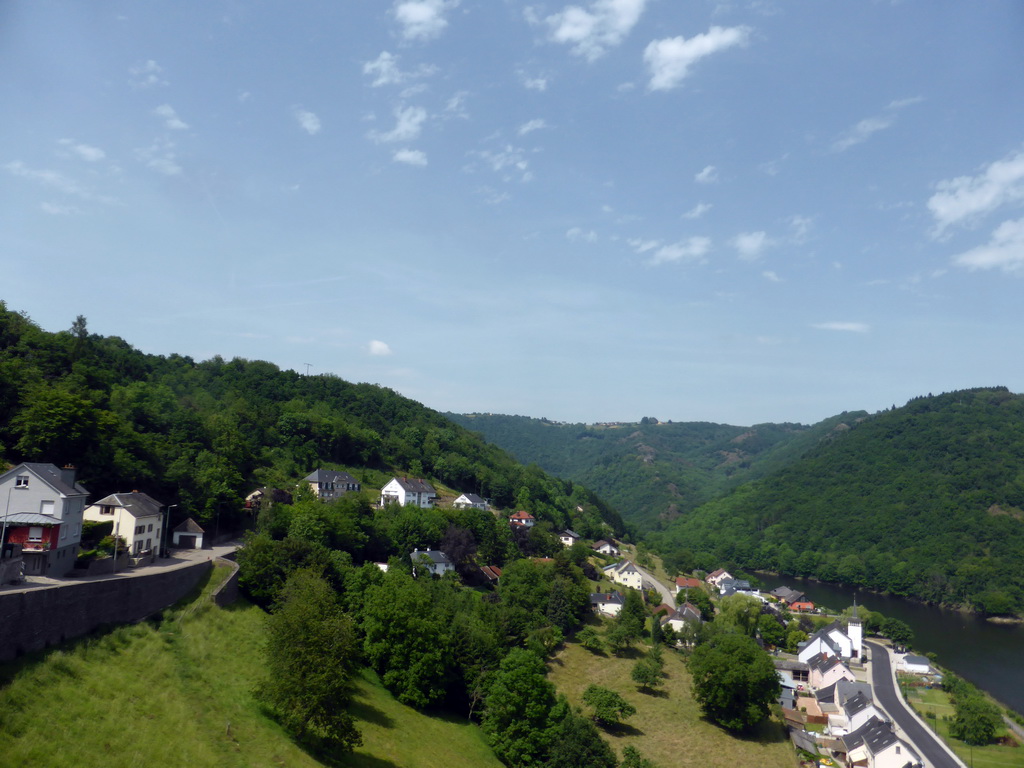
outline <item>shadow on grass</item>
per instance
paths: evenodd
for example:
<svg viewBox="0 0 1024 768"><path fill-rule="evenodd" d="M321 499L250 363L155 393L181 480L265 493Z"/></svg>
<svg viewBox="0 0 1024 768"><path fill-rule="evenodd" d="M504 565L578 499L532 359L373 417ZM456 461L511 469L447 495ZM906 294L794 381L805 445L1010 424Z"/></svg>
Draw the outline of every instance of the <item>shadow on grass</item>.
<svg viewBox="0 0 1024 768"><path fill-rule="evenodd" d="M354 699L349 707L349 713L357 720L368 722L386 728L393 728L395 724L393 719L381 710L368 703Z"/></svg>
<svg viewBox="0 0 1024 768"><path fill-rule="evenodd" d="M665 699L669 699L669 694L667 690L657 689L651 689L639 688L638 692L651 697Z"/></svg>
<svg viewBox="0 0 1024 768"><path fill-rule="evenodd" d="M763 720L752 728L742 731L730 731L723 729L732 736L742 741L766 745L788 741L786 727L781 723L775 720ZM718 725L704 718L708 722Z"/></svg>
<svg viewBox="0 0 1024 768"><path fill-rule="evenodd" d="M635 736L644 736L643 731L631 725L624 723L618 723L616 724L609 724L600 726L603 731L609 735L614 737Z"/></svg>
<svg viewBox="0 0 1024 768"><path fill-rule="evenodd" d="M325 764L332 766L344 766L347 768L400 768L397 764L387 760L356 752L350 754L345 757L334 762L325 761Z"/></svg>
<svg viewBox="0 0 1024 768"><path fill-rule="evenodd" d="M634 647L628 647L614 654L615 658L632 659L637 659L647 655L644 650Z"/></svg>

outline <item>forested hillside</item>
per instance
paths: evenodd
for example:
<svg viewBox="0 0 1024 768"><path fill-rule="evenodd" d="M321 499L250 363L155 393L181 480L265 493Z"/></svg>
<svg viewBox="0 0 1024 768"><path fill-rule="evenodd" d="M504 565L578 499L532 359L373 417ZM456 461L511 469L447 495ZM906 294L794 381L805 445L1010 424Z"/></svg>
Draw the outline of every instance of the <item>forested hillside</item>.
<svg viewBox="0 0 1024 768"><path fill-rule="evenodd" d="M705 505L651 537L651 543L682 566L716 567L723 563L833 581L951 605L963 605L996 615L1024 610L1024 397L998 387L916 398L905 405L851 424L839 439L823 442L806 456L766 478Z"/></svg>
<svg viewBox="0 0 1024 768"><path fill-rule="evenodd" d="M647 417L639 423L608 425L566 424L524 417L487 414L449 415L453 420L481 434L522 461L533 463L558 476L582 483L612 503L627 522L642 530L653 530L742 484L781 468L820 442L867 415L862 412L838 415L811 427L798 424L761 424L750 427L700 422L663 422Z"/></svg>
<svg viewBox="0 0 1024 768"><path fill-rule="evenodd" d="M473 492L492 499L498 507L519 506L558 527L570 524L584 533L601 531L605 520L618 532L623 526L615 512L581 485L551 477L536 467L524 468L503 451L422 405L376 385L353 384L330 375L304 376L261 361L211 359L199 362L181 355L160 356L143 354L119 338L90 334L84 317L77 318L69 331L49 333L0 302L0 459L75 464L93 499L132 489L144 491L203 522L219 518L222 529L238 515L244 495L259 485L290 487L319 465L345 466L362 480L380 480L380 473L395 471L428 478L462 492Z"/></svg>

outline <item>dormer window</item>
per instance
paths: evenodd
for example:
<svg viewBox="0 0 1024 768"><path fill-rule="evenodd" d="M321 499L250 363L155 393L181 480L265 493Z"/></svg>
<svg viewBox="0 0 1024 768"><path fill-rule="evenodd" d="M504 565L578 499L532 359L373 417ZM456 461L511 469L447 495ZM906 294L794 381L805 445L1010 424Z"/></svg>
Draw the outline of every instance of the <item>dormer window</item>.
<svg viewBox="0 0 1024 768"><path fill-rule="evenodd" d="M15 487L18 488L27 488L29 484L29 476L27 475L16 476Z"/></svg>

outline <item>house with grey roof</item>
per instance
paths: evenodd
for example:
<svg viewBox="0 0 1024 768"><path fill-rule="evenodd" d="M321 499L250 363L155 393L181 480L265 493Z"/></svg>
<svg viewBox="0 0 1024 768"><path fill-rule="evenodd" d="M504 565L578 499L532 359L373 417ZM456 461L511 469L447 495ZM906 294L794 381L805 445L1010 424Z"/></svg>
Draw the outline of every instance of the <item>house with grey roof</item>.
<svg viewBox="0 0 1024 768"><path fill-rule="evenodd" d="M134 558L147 558L151 561L164 545L163 531L165 522L164 505L147 494L135 490L130 493L114 493L87 507L84 513L84 519L96 522L112 522L112 534L123 538L130 553Z"/></svg>
<svg viewBox="0 0 1024 768"><path fill-rule="evenodd" d="M618 562L604 567L602 570L605 576L614 583L634 589L639 590L643 590L643 576L633 563L627 560L623 560Z"/></svg>
<svg viewBox="0 0 1024 768"><path fill-rule="evenodd" d="M318 500L325 501L335 500L350 492L359 492L361 485L350 473L337 470L317 469L304 478L302 482L306 482Z"/></svg>
<svg viewBox="0 0 1024 768"><path fill-rule="evenodd" d="M570 529L566 529L559 533L559 538L564 547L570 547L577 542L581 540L581 536Z"/></svg>
<svg viewBox="0 0 1024 768"><path fill-rule="evenodd" d="M88 491L76 481L76 469L70 466L59 468L53 464L25 462L0 475L0 503L4 503L0 543L20 546L25 575L63 576L73 567L79 550L83 518Z"/></svg>
<svg viewBox="0 0 1024 768"><path fill-rule="evenodd" d="M809 676L809 683L811 687L817 689L827 687L837 682L841 679L856 680L853 674L837 656L821 653L808 660Z"/></svg>
<svg viewBox="0 0 1024 768"><path fill-rule="evenodd" d="M916 768L922 765L921 758L911 746L897 737L891 725L878 718L872 718L859 728L841 737L839 743L845 754L845 761L848 766L860 765L869 768Z"/></svg>
<svg viewBox="0 0 1024 768"><path fill-rule="evenodd" d="M190 517L181 523L172 530L172 540L174 548L191 549L200 549L204 548L205 539L205 531L195 520Z"/></svg>
<svg viewBox="0 0 1024 768"><path fill-rule="evenodd" d="M855 731L873 718L884 720L884 714L875 706L871 692L858 691L845 699L839 711L828 714L828 721L827 733L833 736L841 736Z"/></svg>
<svg viewBox="0 0 1024 768"><path fill-rule="evenodd" d="M463 493L453 501L452 506L458 509L466 509L473 508L486 511L487 507L487 501L478 495L471 493Z"/></svg>
<svg viewBox="0 0 1024 768"><path fill-rule="evenodd" d="M593 593L590 596L591 608L597 613L613 617L618 615L624 603L624 598L622 594L614 590L609 592Z"/></svg>
<svg viewBox="0 0 1024 768"><path fill-rule="evenodd" d="M403 506L411 505L421 508L433 508L437 495L435 489L428 483L421 479L404 477L400 478L394 477L381 489L380 506L385 506L391 502Z"/></svg>
<svg viewBox="0 0 1024 768"><path fill-rule="evenodd" d="M449 572L454 572L454 565L448 555L439 550L420 550L416 548L410 556L413 566L414 575L418 576L426 574L441 576Z"/></svg>

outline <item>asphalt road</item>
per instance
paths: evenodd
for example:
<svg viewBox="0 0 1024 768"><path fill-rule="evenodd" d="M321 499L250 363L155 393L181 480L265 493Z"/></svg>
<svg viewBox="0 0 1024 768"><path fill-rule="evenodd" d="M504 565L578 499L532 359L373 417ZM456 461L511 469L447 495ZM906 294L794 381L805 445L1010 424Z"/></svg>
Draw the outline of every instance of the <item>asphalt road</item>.
<svg viewBox="0 0 1024 768"><path fill-rule="evenodd" d="M884 647L874 642L865 641L870 648L871 682L875 699L896 723L902 731L905 737L931 768L963 768L963 764L954 759L932 731L925 727L908 711L897 689L891 666L891 657Z"/></svg>
<svg viewBox="0 0 1024 768"><path fill-rule="evenodd" d="M664 603L675 609L676 605L673 590L662 583L652 574L648 570L643 568L634 562L634 565L640 572L644 578L654 584L661 594Z"/></svg>

